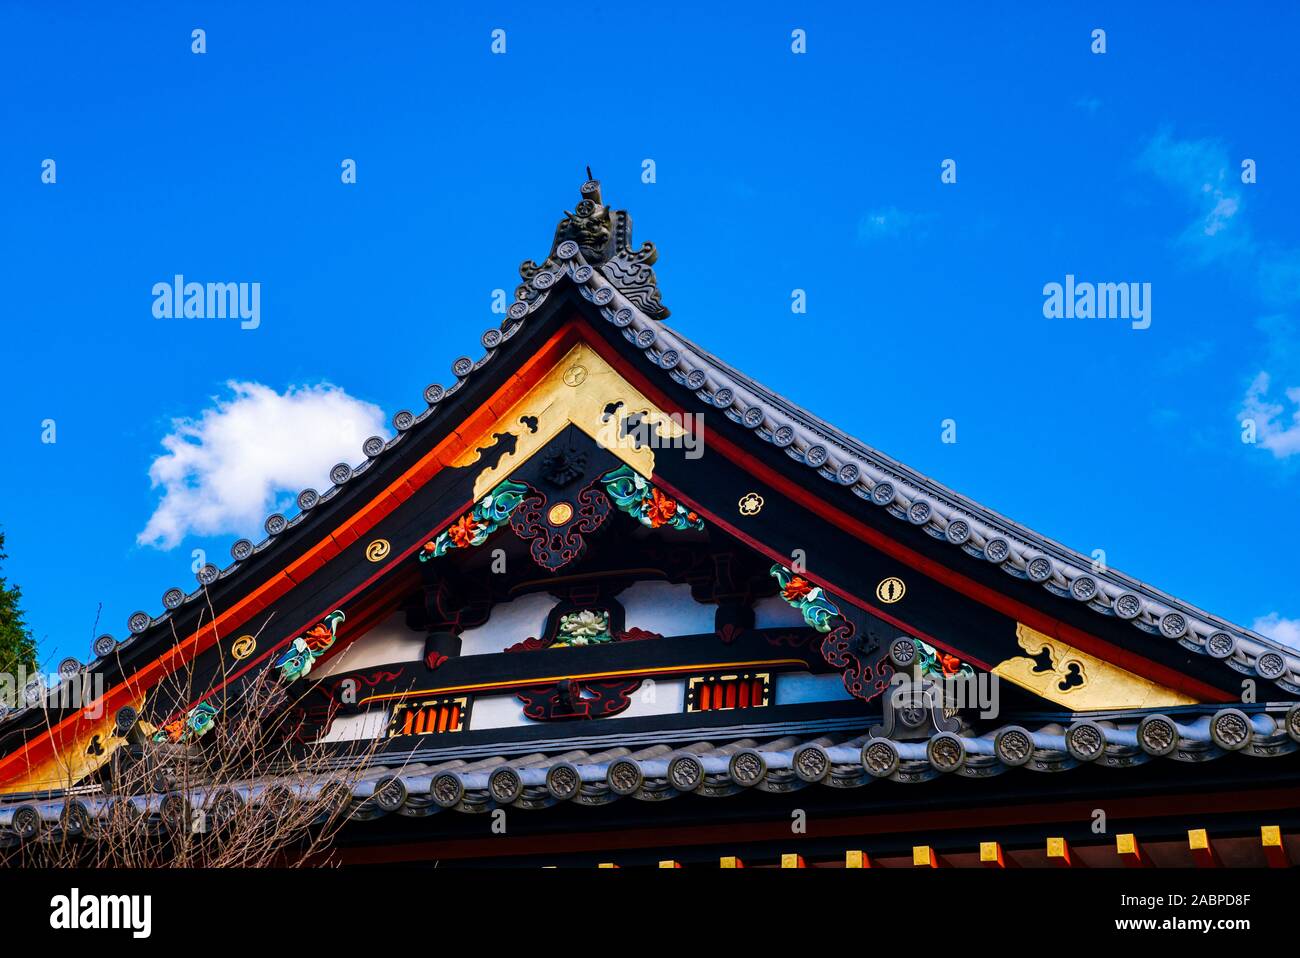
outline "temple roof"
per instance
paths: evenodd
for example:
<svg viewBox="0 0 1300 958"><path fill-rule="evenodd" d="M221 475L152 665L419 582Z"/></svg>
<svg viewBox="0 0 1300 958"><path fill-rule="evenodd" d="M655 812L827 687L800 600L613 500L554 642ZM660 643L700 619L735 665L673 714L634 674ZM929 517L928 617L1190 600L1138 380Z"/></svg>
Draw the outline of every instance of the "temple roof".
<svg viewBox="0 0 1300 958"><path fill-rule="evenodd" d="M272 514L264 523L266 536L259 544L242 538L231 547L232 562L223 569L209 563L197 572L197 589L167 589L158 616L139 610L128 619L129 638L121 643L106 635L95 640L91 666L65 659L58 672L69 680L148 633L161 637L172 614L192 603L202 603L206 587L240 576L253 558L272 550L284 532L311 522L347 485L380 468L420 424L434 417L535 318L557 291L566 287L582 297L634 347L657 373L805 466L822 481L850 490L865 502L977 559L991 563L1012 577L1037 584L1053 595L1079 602L1098 615L1130 622L1132 626L1300 694L1300 653L1279 642L1222 619L1115 570L1094 571L1091 559L963 496L848 435L738 371L667 325L652 265L658 256L652 243L632 248L630 216L603 204L599 183L591 179L582 185L580 203L557 225L550 252L540 265L529 259L520 265L521 284L503 322L482 334L483 355L455 359L452 385L432 384L425 388L421 411L401 410L393 416L394 437L366 439L360 464L337 463L328 473L334 485L322 492L307 488L297 496L297 515ZM44 689L29 686L26 707L40 702Z"/></svg>
<svg viewBox="0 0 1300 958"><path fill-rule="evenodd" d="M881 780L917 784L949 773L959 778L984 779L1018 769L1052 773L1092 764L1116 768L1136 767L1158 759L1195 764L1237 753L1258 758L1294 753L1300 740L1300 704L1243 707L1193 706L1156 714L1134 711L1076 717L1068 714L1028 716L982 733L963 736L943 731L911 742L875 736L868 725L843 721L761 728L714 728L700 741L701 730L621 735L596 735L539 752L538 742L489 749L439 748L386 756L353 772L342 758L337 768L277 784L275 776L175 792L140 795L128 799L142 828L165 829L177 803L211 810L227 800L279 809L286 798L315 799L333 790L351 818L365 820L393 813L418 818L445 810L478 813L505 806L538 810L564 801L593 807L629 797L654 803L693 792L718 798L752 789L783 794L816 784L833 788L856 788ZM50 829L70 827L94 837L94 822L112 813L113 801L85 789L42 800L10 800L0 805L0 842L30 841ZM189 813L175 818L189 827Z"/></svg>

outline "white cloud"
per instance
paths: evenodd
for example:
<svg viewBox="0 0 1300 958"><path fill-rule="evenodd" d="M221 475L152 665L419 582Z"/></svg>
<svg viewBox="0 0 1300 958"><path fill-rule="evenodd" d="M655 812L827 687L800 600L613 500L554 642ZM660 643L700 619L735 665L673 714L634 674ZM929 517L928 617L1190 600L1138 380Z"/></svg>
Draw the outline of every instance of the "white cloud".
<svg viewBox="0 0 1300 958"><path fill-rule="evenodd" d="M1300 649L1300 619L1289 619L1281 617L1279 613L1273 612L1256 619L1252 625L1252 630L1293 648Z"/></svg>
<svg viewBox="0 0 1300 958"><path fill-rule="evenodd" d="M166 452L154 460L149 471L153 487L163 489L162 500L137 539L138 544L173 549L185 535L254 534L268 513L288 506L301 488L329 488L328 471L336 461L356 462L365 438L386 433L383 413L377 406L358 400L329 384L307 387L291 387L282 394L257 382L227 382L232 398L218 399L196 419L174 419L172 432L161 440Z"/></svg>
<svg viewBox="0 0 1300 958"><path fill-rule="evenodd" d="M1276 458L1285 459L1300 452L1300 387L1287 388L1282 392L1293 409L1288 413L1285 403L1269 401L1271 378L1267 372L1260 372L1247 390L1239 416L1239 421L1254 420L1257 444L1271 451Z"/></svg>
<svg viewBox="0 0 1300 958"><path fill-rule="evenodd" d="M864 242L907 234L915 238L924 238L934 218L934 214L910 212L893 207L889 207L870 212L861 218L858 225L858 238Z"/></svg>
<svg viewBox="0 0 1300 958"><path fill-rule="evenodd" d="M1194 251L1202 263L1219 262L1252 276L1260 296L1272 306L1290 307L1300 302L1300 249L1255 233L1243 212L1246 189L1241 181L1243 157L1233 157L1223 143L1214 139L1178 140L1163 130L1148 142L1138 160L1138 165L1153 174L1171 188L1182 193L1197 215L1180 236L1180 243Z"/></svg>
<svg viewBox="0 0 1300 958"><path fill-rule="evenodd" d="M1240 202L1238 196L1228 196L1216 190L1214 198L1214 205L1205 218L1203 231L1206 236L1213 236L1223 230L1240 208Z"/></svg>
<svg viewBox="0 0 1300 958"><path fill-rule="evenodd" d="M1244 223L1236 224L1237 228L1229 233L1228 229L1241 210L1241 184L1224 145L1216 140L1176 140L1165 130L1149 141L1138 162L1172 188L1183 193L1198 211L1198 218L1184 234L1183 241L1196 246L1204 256L1211 258L1239 250L1248 250L1253 247L1253 239Z"/></svg>

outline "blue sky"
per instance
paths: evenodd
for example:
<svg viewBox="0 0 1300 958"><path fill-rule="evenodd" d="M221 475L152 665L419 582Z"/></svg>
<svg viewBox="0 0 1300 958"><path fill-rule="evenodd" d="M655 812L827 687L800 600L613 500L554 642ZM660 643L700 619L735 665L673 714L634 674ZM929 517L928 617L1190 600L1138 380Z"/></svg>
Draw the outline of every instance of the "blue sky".
<svg viewBox="0 0 1300 958"><path fill-rule="evenodd" d="M0 515L10 555L4 573L20 586L45 660L87 655L95 633L123 634L135 608L156 612L168 586L193 587L194 549L223 566L238 535L260 538L260 519L342 458L361 461L360 440L439 381L492 324L492 290L514 288L521 259L540 258L590 163L610 202L633 212L637 236L660 246L659 281L675 327L780 392L896 458L1016 520L1220 615L1297 638L1300 434L1300 188L1289 172L1298 153L1296 7L1225 18L1210 4L1182 3L1175 14L1123 5L1025 4L998 14L983 5L863 6L755 3L740 17L672 3L569 9L505 3L462 12L431 4L313 4L310 15L250 3L10 4L0 12L0 237L7 294ZM154 318L152 287L179 273L194 281L261 283L260 326ZM1151 283L1151 325L1043 317L1044 284L1079 281ZM808 314L790 314L792 289L807 290ZM1242 416L1258 422L1258 442L1242 443ZM1244 158L1257 161L1258 182L1240 182ZM957 443L941 443L942 420L957 421ZM192 29L206 30L206 54L191 53ZM807 31L807 53L791 53L793 29ZM357 183L341 183L340 163L356 160ZM506 30L506 54L490 52L494 28ZM952 158L958 182L941 183L941 162ZM1106 30L1106 53L1089 51L1096 28ZM644 159L655 160L657 182L640 181ZM43 160L54 159L56 182L42 183Z"/></svg>

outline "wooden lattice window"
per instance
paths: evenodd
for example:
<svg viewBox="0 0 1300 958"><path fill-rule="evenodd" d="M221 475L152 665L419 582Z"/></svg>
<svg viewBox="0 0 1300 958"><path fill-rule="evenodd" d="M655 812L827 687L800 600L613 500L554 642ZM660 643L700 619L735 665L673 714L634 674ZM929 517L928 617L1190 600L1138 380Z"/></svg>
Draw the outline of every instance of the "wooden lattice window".
<svg viewBox="0 0 1300 958"><path fill-rule="evenodd" d="M688 681L686 696L686 712L694 712L728 710L764 707L769 704L770 692L770 673L734 673L691 677Z"/></svg>
<svg viewBox="0 0 1300 958"><path fill-rule="evenodd" d="M398 703L394 707L388 730L388 736L430 735L462 732L468 711L468 701L466 697L448 697L413 703Z"/></svg>

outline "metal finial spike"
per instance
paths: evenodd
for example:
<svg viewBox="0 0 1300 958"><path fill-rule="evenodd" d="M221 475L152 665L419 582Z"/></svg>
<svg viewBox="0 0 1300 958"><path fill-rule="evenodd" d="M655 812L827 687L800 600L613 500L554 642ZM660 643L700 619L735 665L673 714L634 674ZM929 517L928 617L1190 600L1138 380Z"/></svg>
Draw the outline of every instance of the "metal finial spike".
<svg viewBox="0 0 1300 958"><path fill-rule="evenodd" d="M587 179L590 180L594 179L591 169L589 165L587 165L586 168Z"/></svg>

